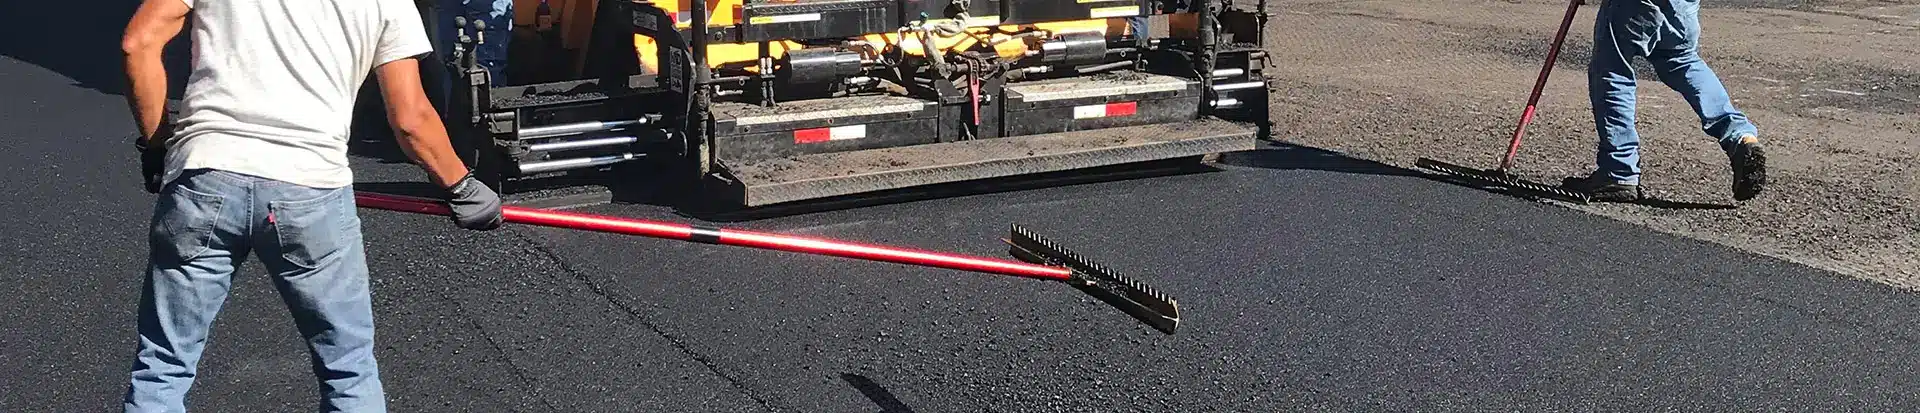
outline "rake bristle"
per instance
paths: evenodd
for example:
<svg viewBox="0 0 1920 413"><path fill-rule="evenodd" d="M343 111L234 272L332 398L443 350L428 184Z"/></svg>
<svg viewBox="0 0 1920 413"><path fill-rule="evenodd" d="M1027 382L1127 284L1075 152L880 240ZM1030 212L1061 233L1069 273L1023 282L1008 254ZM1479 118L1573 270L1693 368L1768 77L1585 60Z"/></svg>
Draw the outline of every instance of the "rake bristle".
<svg viewBox="0 0 1920 413"><path fill-rule="evenodd" d="M1116 282L1128 288L1164 301L1172 301L1163 294L1137 281L1122 275L1100 264L1092 262L1050 240L1042 238L1022 227L1015 225L1014 230L1017 237L1034 242L1044 249L1043 254L1061 258L1062 264L1089 273L1089 275L1098 275L1106 281Z"/></svg>
<svg viewBox="0 0 1920 413"><path fill-rule="evenodd" d="M1555 186L1546 185L1529 181L1498 171L1489 171L1449 164L1429 159L1423 158L1417 162L1416 166L1440 172L1448 175L1501 187L1519 190L1549 197L1582 204L1590 203L1590 195L1571 191Z"/></svg>
<svg viewBox="0 0 1920 413"><path fill-rule="evenodd" d="M1179 320L1177 301L1158 291L1134 279L1123 276L1104 266L1093 262L1051 241L1041 237L1016 224L1012 229L1012 239L1008 240L1012 245L1015 255L1028 259L1037 260L1044 264L1065 266L1073 270L1075 286L1114 306L1165 333L1172 334Z"/></svg>

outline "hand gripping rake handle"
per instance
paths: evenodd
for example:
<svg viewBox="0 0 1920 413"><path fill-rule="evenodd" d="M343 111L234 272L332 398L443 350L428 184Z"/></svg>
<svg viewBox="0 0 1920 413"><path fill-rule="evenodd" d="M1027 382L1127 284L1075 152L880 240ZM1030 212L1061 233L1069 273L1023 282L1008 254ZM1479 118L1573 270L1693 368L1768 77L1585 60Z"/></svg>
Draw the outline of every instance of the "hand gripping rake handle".
<svg viewBox="0 0 1920 413"><path fill-rule="evenodd" d="M1542 68L1520 121L1513 134L1509 148L1499 167L1498 171L1504 172L1508 170L1514 160L1527 127L1535 116L1536 108L1562 47L1565 38L1570 29L1579 7L1585 0L1570 0L1561 25L1555 37L1546 60Z"/></svg>
<svg viewBox="0 0 1920 413"><path fill-rule="evenodd" d="M1031 246L1039 256L1021 255L1032 263L851 243L839 241L700 226L610 217L509 206L503 206L503 220L511 223L611 233L860 259L1065 282L1093 295L1163 332L1171 334L1178 321L1177 307L1174 301L1132 280L1122 277L1103 267L1087 263L1081 258L1016 226L1010 243ZM430 199L364 192L355 194L357 205L367 208L436 215L451 214L445 203Z"/></svg>

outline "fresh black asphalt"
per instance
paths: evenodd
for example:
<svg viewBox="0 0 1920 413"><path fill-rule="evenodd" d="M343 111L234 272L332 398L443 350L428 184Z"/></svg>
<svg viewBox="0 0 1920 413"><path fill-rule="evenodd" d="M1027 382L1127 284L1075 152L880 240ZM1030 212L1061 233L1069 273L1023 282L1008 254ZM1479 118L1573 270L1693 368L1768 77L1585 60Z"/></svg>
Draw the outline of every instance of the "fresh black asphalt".
<svg viewBox="0 0 1920 413"><path fill-rule="evenodd" d="M380 360L394 411L1315 411L1668 410L1912 411L1920 407L1915 296L1795 265L1554 207L1452 186L1308 149L1277 147L1227 157L1218 172L935 199L723 224L729 226L999 257L1007 226L1022 223L1177 297L1186 317L1178 335L1163 336L1064 286L1048 282L788 253L529 227L480 234L457 230L443 218L363 210L379 319ZM0 254L0 412L115 410L128 367L151 197L138 189L124 101L98 77L11 53L0 60L1 197ZM218 322L190 406L209 411L310 411L316 394L296 333L257 265L248 265ZM663 207L612 203L579 211L640 218L684 220ZM362 183L419 180L411 166L361 162Z"/></svg>

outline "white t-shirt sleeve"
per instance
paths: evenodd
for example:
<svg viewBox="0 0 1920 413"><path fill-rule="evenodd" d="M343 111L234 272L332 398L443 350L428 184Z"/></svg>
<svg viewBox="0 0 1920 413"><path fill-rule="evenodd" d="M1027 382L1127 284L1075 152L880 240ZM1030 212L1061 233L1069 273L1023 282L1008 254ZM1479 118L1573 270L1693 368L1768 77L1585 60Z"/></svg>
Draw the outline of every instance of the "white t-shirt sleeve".
<svg viewBox="0 0 1920 413"><path fill-rule="evenodd" d="M380 34L374 65L379 66L394 61L413 57L425 54L433 50L420 15L409 0L382 0L383 30Z"/></svg>

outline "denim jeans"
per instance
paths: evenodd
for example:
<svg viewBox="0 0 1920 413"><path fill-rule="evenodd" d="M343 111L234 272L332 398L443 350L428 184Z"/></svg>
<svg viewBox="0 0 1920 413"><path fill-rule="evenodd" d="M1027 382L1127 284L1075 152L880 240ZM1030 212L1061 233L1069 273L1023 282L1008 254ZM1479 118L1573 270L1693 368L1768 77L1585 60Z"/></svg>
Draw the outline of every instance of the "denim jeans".
<svg viewBox="0 0 1920 413"><path fill-rule="evenodd" d="M1595 27L1594 50L1589 69L1590 98L1599 139L1596 158L1597 170L1620 182L1639 183L1639 134L1635 127L1636 75L1629 62L1636 57L1647 59L1655 69L1660 80L1687 100L1700 120L1705 133L1719 142L1723 150L1730 151L1742 135L1757 135L1756 127L1735 107L1717 75L1699 56L1699 0L1606 0L1599 9Z"/></svg>
<svg viewBox="0 0 1920 413"><path fill-rule="evenodd" d="M384 412L385 397L374 354L374 326L360 224L350 187L331 189L312 188L218 170L191 170L172 182L159 195L151 220L149 264L138 309L136 353L124 402L125 412L184 411L183 401L197 374L196 366L206 345L211 326L226 299L233 274L250 253L260 258L308 347L312 372L317 378L326 411Z"/></svg>

